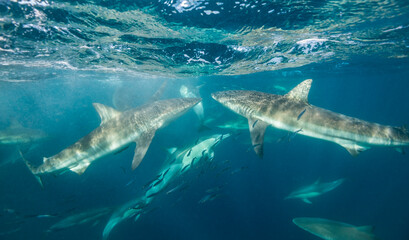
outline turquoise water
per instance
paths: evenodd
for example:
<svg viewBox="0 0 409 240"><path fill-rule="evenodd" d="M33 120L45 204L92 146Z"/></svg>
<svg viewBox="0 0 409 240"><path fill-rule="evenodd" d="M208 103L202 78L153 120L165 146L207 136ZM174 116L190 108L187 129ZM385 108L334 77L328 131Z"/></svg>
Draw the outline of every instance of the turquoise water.
<svg viewBox="0 0 409 240"><path fill-rule="evenodd" d="M358 226L375 225L374 234L381 239L409 239L409 193L407 189L409 170L408 156L387 148L373 148L353 157L339 145L299 134L288 137L288 132L269 127L266 132L263 159L259 159L252 148L246 119L234 113L213 99L210 93L228 90L252 90L283 95L306 79L313 79L308 101L313 105L350 116L384 125L403 126L409 122L408 79L409 74L408 1L204 1L190 0L180 1L2 1L0 7L0 136L10 141L12 135L25 134L13 143L0 139L0 239L102 239L104 230L116 215L127 212L127 216L112 228L107 239L320 239L291 223L295 217L314 217L334 220ZM100 119L92 104L96 102L124 111L148 103L165 81L160 99L181 98L180 90L183 85L202 98L205 130L200 128L201 122L194 111L190 110L157 131L140 166L132 172L131 167L135 144L94 161L81 176L69 171L41 175L43 188L29 171L20 155L37 167L44 157L51 157L74 143L100 125ZM285 199L293 190L317 181L329 182L342 178L346 180L337 189L311 199L312 205L297 199ZM211 150L197 153L194 166L181 170L185 166L166 149L174 148L196 157L193 146L213 136L225 136ZM71 216L78 216L72 223L59 228L55 224ZM224 126L227 122L237 124L238 128Z"/></svg>

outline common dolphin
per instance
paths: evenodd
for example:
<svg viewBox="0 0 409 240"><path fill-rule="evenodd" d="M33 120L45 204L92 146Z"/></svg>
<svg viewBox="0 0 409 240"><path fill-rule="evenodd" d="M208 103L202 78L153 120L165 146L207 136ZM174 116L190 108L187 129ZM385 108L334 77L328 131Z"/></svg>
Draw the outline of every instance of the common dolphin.
<svg viewBox="0 0 409 240"><path fill-rule="evenodd" d="M244 130L248 128L248 124L247 121L243 121L243 118L232 121L226 122L222 124L220 124L216 126L217 128L226 129L234 131Z"/></svg>
<svg viewBox="0 0 409 240"><path fill-rule="evenodd" d="M330 182L320 182L320 180L318 180L312 184L305 186L302 187L290 193L285 199L301 199L305 202L311 204L310 198L316 197L328 192L336 188L341 185L344 181L344 179L340 179Z"/></svg>
<svg viewBox="0 0 409 240"><path fill-rule="evenodd" d="M194 111L198 118L200 123L199 127L199 131L208 129L204 122L205 118L204 117L204 110L202 102L199 103L193 107L193 111ZM182 97L187 98L195 98L199 97L199 94L196 94L190 90L187 86L183 85L182 85L180 89L180 93Z"/></svg>
<svg viewBox="0 0 409 240"><path fill-rule="evenodd" d="M54 224L49 228L48 232L57 231L75 226L79 225L93 222L97 222L100 218L106 215L112 211L112 209L111 208L107 208L103 207L105 208L100 208L88 210L83 212L77 213L66 217Z"/></svg>
<svg viewBox="0 0 409 240"><path fill-rule="evenodd" d="M223 140L230 136L230 134L218 134L200 139L195 145L180 150L174 149L170 150L172 154L170 159L175 159L164 165L155 181L151 182L148 189L143 196L140 196L126 203L118 208L111 216L103 231L103 240L107 239L111 231L116 225L125 220L134 217L136 221L142 214L144 214L147 207L153 200L155 196L162 192L176 177L181 175L188 171L193 166L204 160L212 161L214 157L214 147L218 145Z"/></svg>
<svg viewBox="0 0 409 240"><path fill-rule="evenodd" d="M46 173L61 171L68 169L78 174L82 174L92 162L108 154L122 149L131 143L136 142L136 148L132 163L132 169L135 169L141 162L155 134L155 131L184 113L198 103L202 99L196 98L183 98L158 101L140 106L140 107L123 112L120 112L110 107L97 103L93 104L100 116L101 120L101 125L75 143L54 156L48 158L44 158L42 165L35 167L26 161L27 166L35 176Z"/></svg>
<svg viewBox="0 0 409 240"><path fill-rule="evenodd" d="M344 223L320 218L294 218L293 223L304 230L323 239L328 240L380 240L373 233L373 226L361 226L359 227Z"/></svg>
<svg viewBox="0 0 409 240"><path fill-rule="evenodd" d="M263 157L263 142L265 131L267 126L271 125L276 128L286 130L295 133L329 141L336 143L344 147L351 155L355 156L365 150L375 146L384 146L397 148L398 151L403 152L402 147L409 145L409 131L404 128L382 125L365 121L329 111L309 104L308 99L308 94L313 80L309 79L301 83L285 95L277 95L254 91L237 90L217 92L212 94L212 97L226 107L248 119L250 133L254 150L259 157Z"/></svg>

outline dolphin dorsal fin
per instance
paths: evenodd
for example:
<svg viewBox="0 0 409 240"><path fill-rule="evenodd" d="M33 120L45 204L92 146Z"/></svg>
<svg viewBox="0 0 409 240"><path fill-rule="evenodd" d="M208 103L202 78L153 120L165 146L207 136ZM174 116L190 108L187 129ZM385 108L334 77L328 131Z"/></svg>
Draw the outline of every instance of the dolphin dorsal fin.
<svg viewBox="0 0 409 240"><path fill-rule="evenodd" d="M288 99L289 98L296 100L301 101L308 103L308 95L311 87L312 79L307 79L299 84L290 91L285 95Z"/></svg>
<svg viewBox="0 0 409 240"><path fill-rule="evenodd" d="M95 108L99 115L101 119L101 124L105 123L108 120L120 114L120 112L112 108L102 104L98 103L93 103L94 108Z"/></svg>
<svg viewBox="0 0 409 240"><path fill-rule="evenodd" d="M372 233L374 229L374 227L372 226L361 226L356 228L358 229L365 232L370 233Z"/></svg>
<svg viewBox="0 0 409 240"><path fill-rule="evenodd" d="M167 148L166 150L168 153L170 155L176 152L177 150L177 148L175 147L171 147L173 148Z"/></svg>

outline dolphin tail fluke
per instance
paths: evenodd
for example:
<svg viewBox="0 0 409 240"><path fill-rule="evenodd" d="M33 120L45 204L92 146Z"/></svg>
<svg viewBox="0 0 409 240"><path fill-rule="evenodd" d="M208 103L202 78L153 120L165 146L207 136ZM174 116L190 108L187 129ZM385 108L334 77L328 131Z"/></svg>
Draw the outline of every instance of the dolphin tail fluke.
<svg viewBox="0 0 409 240"><path fill-rule="evenodd" d="M102 238L103 240L107 240L109 236L109 235L112 230L118 223L122 221L122 218L118 217L114 217L116 218L111 218L108 222L103 231L103 235Z"/></svg>
<svg viewBox="0 0 409 240"><path fill-rule="evenodd" d="M19 152L19 153L24 162L30 171L39 183L42 189L43 188L44 188L41 178L41 177L35 174L36 170L36 166L35 168L30 162L26 160L22 152L21 151L20 149Z"/></svg>

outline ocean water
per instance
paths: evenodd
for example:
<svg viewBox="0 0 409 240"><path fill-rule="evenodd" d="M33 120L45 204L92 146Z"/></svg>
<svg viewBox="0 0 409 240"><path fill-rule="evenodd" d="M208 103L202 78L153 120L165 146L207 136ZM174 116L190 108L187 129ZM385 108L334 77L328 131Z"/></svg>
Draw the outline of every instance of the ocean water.
<svg viewBox="0 0 409 240"><path fill-rule="evenodd" d="M381 239L409 240L409 156L387 147L369 149L354 157L338 144L297 134L288 139L288 132L270 127L266 130L263 159L258 158L252 148L246 119L234 113L213 99L210 93L228 90L251 90L283 95L306 79L313 79L308 101L313 105L367 121L399 127L409 123L409 2L405 0L367 1L269 1L265 0L209 1L204 0L114 1L74 1L0 0L0 239L214 239L320 239L291 223L294 217L312 217L330 219L358 226L374 225L374 234ZM194 111L190 110L157 131L140 166L132 171L131 166L135 144L96 160L80 175L70 171L45 174L41 176L43 188L30 172L23 159L37 166L41 164L44 157L51 157L74 143L100 125L100 119L92 103L101 103L121 111L147 104L162 85L160 99L181 98L180 89L185 85L194 95L202 97L205 130L200 128L201 123ZM318 197L310 198L312 205L297 199L285 199L293 190L317 181L328 182L342 178L346 179L339 187ZM201 153L192 166L182 171L178 160L166 150L174 147L188 155L195 144L213 136L218 136L213 144L214 158ZM117 213L127 214L106 236L102 234ZM78 217L70 223L58 228L53 225L72 216ZM227 123L241 123L240 129L220 127ZM139 207L151 190L154 194L145 206ZM20 136L12 143L5 141L14 135Z"/></svg>

